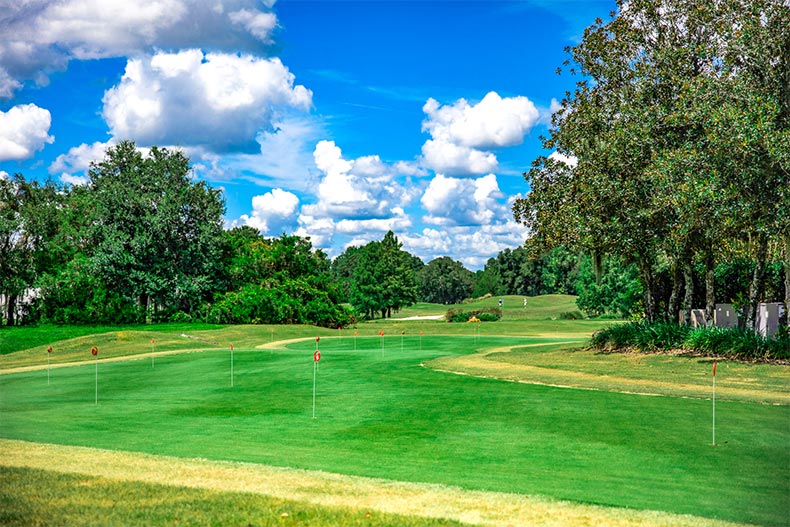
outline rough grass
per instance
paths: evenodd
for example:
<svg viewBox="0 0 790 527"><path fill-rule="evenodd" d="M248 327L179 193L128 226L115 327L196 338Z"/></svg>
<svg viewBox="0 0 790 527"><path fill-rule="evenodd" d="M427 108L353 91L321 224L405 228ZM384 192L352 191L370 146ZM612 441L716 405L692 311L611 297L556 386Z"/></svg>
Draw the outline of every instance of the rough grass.
<svg viewBox="0 0 790 527"><path fill-rule="evenodd" d="M690 516L602 507L510 494L470 491L455 487L414 484L246 464L194 460L76 447L34 444L0 439L0 448L5 454L0 461L0 524L25 526L41 524L76 525L278 525L409 526L460 525L456 520L492 526L525 525L548 527L584 527L602 525L617 527L728 527L736 524Z"/></svg>
<svg viewBox="0 0 790 527"><path fill-rule="evenodd" d="M712 360L707 358L661 354L631 353L603 353L581 348L572 351L568 349L570 342L504 349L494 348L477 354L444 356L428 362L425 366L444 371L519 382L607 391L680 397L707 398L712 397ZM790 367L725 361L718 364L717 399L722 400L735 400L768 404L790 405Z"/></svg>
<svg viewBox="0 0 790 527"><path fill-rule="evenodd" d="M396 525L408 527L461 526L456 521L382 513L374 509L363 510L312 505L308 503L275 498L248 492L231 492L179 486L176 481L160 484L116 480L85 474L66 474L48 470L0 467L0 525L12 527L27 527L37 525L100 525L105 527L152 526L172 525L176 527L217 525L262 526L301 526L330 527L343 526L387 526Z"/></svg>

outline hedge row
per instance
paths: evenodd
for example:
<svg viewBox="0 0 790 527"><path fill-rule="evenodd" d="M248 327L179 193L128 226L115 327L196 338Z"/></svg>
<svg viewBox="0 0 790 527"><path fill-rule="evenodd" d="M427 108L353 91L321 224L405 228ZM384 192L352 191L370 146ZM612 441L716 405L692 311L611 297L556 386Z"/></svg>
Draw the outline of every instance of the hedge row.
<svg viewBox="0 0 790 527"><path fill-rule="evenodd" d="M457 310L454 308L450 308L446 313L445 318L447 322L469 322L473 317L482 322L491 322L500 320L502 316L502 310L496 306L491 308L485 308L469 311Z"/></svg>
<svg viewBox="0 0 790 527"><path fill-rule="evenodd" d="M746 360L790 360L790 334L785 327L774 337L765 337L752 330L717 328L696 328L670 323L629 322L612 326L598 331L591 338L591 348L605 350L634 349L645 352L676 350L680 349L692 353Z"/></svg>

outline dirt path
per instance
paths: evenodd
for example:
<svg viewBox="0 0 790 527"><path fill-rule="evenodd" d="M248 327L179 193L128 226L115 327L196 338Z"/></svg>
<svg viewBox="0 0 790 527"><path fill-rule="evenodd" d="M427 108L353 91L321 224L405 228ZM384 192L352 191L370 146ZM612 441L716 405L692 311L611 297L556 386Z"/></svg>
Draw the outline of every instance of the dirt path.
<svg viewBox="0 0 790 527"><path fill-rule="evenodd" d="M464 490L448 486L410 483L243 463L221 462L202 459L185 459L156 455L0 439L0 466L25 467L68 473L86 474L122 481L136 481L230 492L247 492L326 506L378 511L425 517L448 518L472 524L500 527L519 525L550 527L733 527L737 524L684 515L587 505L513 494Z"/></svg>

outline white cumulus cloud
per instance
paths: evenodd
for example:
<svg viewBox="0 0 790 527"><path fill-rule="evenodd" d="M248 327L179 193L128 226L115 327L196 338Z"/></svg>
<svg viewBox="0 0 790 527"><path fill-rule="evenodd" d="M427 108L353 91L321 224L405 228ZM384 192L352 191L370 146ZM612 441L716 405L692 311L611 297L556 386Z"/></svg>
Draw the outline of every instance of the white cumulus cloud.
<svg viewBox="0 0 790 527"><path fill-rule="evenodd" d="M571 168L575 168L578 163L578 158L572 155L567 156L556 151L553 151L547 158L563 163Z"/></svg>
<svg viewBox="0 0 790 527"><path fill-rule="evenodd" d="M49 73L66 67L70 60L131 56L163 49L205 48L220 52L262 53L271 41L272 33L277 24L276 16L270 11L273 1L262 6L255 0L139 0L132 2L113 0L27 0L23 2L3 2L0 28L0 97L11 97L21 86L21 81L34 80L39 84L46 84Z"/></svg>
<svg viewBox="0 0 790 527"><path fill-rule="evenodd" d="M274 122L288 109L308 111L312 103L312 93L302 85L294 85L294 77L278 58L265 59L247 55L212 53L205 54L196 48L175 53L159 52L149 57L130 59L120 83L105 93L103 115L114 137L132 139L143 144L176 144L184 146L199 146L209 151L258 151L259 146L255 139L258 134L272 130Z"/></svg>
<svg viewBox="0 0 790 527"><path fill-rule="evenodd" d="M254 196L251 201L253 209L251 215L242 215L240 219L245 224L257 229L265 234L277 236L285 232L292 232L296 226L296 213L299 203L299 199L295 194L276 187L266 194Z"/></svg>
<svg viewBox="0 0 790 527"><path fill-rule="evenodd" d="M502 200L504 196L499 188L496 176L491 174L476 179L454 178L437 174L432 180L422 197L421 203L428 214L423 218L426 223L436 225L484 225L505 221L509 214Z"/></svg>
<svg viewBox="0 0 790 527"><path fill-rule="evenodd" d="M436 171L449 174L480 174L495 171L498 166L496 156L489 150L522 144L526 132L540 122L541 114L532 101L523 96L503 98L492 90L477 104L472 105L465 99L459 99L454 104L442 105L431 97L422 108L426 116L421 129L432 136L422 147L423 164Z"/></svg>
<svg viewBox="0 0 790 527"><path fill-rule="evenodd" d="M48 168L49 174L62 173L72 176L77 173L87 173L92 162L98 162L104 159L107 148L113 145L112 141L104 143L102 142L95 142L91 144L84 143L78 146L70 148L67 153L61 154L52 162Z"/></svg>
<svg viewBox="0 0 790 527"><path fill-rule="evenodd" d="M54 137L48 134L51 124L51 115L49 111L34 104L25 104L12 107L6 112L0 111L0 161L28 159L33 156L35 152L43 149L45 145L54 142Z"/></svg>

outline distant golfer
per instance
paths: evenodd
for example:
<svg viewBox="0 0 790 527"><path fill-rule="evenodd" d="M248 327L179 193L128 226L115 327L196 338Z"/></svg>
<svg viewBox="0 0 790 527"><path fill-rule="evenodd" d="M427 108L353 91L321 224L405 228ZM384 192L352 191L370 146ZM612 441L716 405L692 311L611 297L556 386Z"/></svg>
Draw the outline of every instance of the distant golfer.
<svg viewBox="0 0 790 527"><path fill-rule="evenodd" d="M525 309L527 306L527 299L526 296L523 300L523 305Z"/></svg>
<svg viewBox="0 0 790 527"><path fill-rule="evenodd" d="M501 297L499 300L499 307L501 308L503 305L503 300Z"/></svg>

